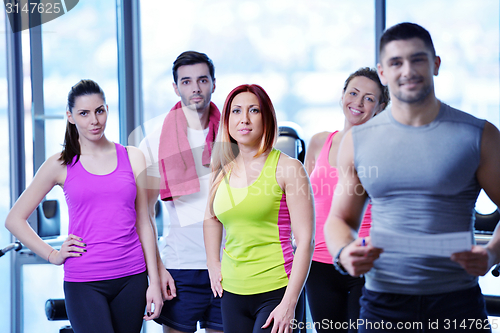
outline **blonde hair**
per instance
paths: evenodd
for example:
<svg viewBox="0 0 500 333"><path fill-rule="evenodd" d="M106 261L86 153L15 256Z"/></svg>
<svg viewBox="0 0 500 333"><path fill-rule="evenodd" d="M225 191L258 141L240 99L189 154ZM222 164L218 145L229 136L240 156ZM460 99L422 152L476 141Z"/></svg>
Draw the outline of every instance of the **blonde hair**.
<svg viewBox="0 0 500 333"><path fill-rule="evenodd" d="M253 157L257 157L266 152L272 149L278 136L277 131L277 123L275 111L272 103L268 95L261 86L253 84L252 85L244 84L233 89L229 94L225 101L219 126L218 135L213 149L211 162L212 172L211 186L209 192L209 204L211 216L215 216L213 209L213 204L216 192L221 182L235 164L235 160L239 153L239 149L236 140L229 135L229 118L231 111L231 106L234 99L239 93L248 92L253 93L258 99L263 121L263 134L258 153Z"/></svg>

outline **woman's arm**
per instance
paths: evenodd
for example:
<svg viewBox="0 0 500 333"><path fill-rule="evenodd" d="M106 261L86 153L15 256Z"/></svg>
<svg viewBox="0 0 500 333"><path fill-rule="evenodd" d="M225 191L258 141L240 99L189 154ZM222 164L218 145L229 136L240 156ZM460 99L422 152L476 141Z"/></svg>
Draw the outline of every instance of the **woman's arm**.
<svg viewBox="0 0 500 333"><path fill-rule="evenodd" d="M47 194L55 185L64 184L66 176L66 166L61 164L59 160L59 153L50 157L39 169L29 186L18 199L7 216L5 224L6 228L27 247L39 256L54 264L59 265L63 264L68 257L80 257L84 251L85 244L81 242L81 238L73 235L69 235L67 240L62 244L60 252L54 249L40 238L28 224L27 219L39 205Z"/></svg>
<svg viewBox="0 0 500 333"><path fill-rule="evenodd" d="M296 243L296 249L291 272L288 285L281 303L271 313L263 327L267 327L274 320L273 328L272 332L291 332L290 324L293 319L297 302L308 275L314 248L315 217L313 196L309 179L303 166L298 160L281 155L277 168L283 168L284 172L277 172L276 175L284 175L281 180L278 176L278 181L284 190L286 195L286 200L290 215L292 231L294 235Z"/></svg>
<svg viewBox="0 0 500 333"><path fill-rule="evenodd" d="M138 235L141 242L145 258L149 280L149 285L146 296L147 300L147 313L144 317L145 321L157 318L161 312L163 302L158 271L156 253L156 241L152 227L149 220L148 209L148 204L147 189L142 186L137 186L137 194L135 206L136 208L136 226ZM146 170L145 158L142 152L137 148L129 146L127 149L130 162L136 179ZM152 303L155 307L153 312Z"/></svg>
<svg viewBox="0 0 500 333"><path fill-rule="evenodd" d="M158 240L158 233L156 224L155 207L158 200L159 194L160 179L152 176L148 176L144 173L146 180L145 184L147 189L148 213L149 219L154 235L154 239ZM158 271L159 272L160 284L164 300L172 300L176 295L175 281L163 264L159 250L157 241L155 241L156 254Z"/></svg>
<svg viewBox="0 0 500 333"><path fill-rule="evenodd" d="M223 291L221 284L222 279L221 270L221 265L220 252L222 239L223 227L220 221L215 217L210 214L210 202L208 202L203 225L204 240L207 258L207 265L211 283L211 287L215 298L216 296L222 297Z"/></svg>
<svg viewBox="0 0 500 333"><path fill-rule="evenodd" d="M321 150L327 139L330 132L322 132L316 134L312 137L306 150L305 160L304 161L304 165L308 175L310 175L314 169L317 159Z"/></svg>
<svg viewBox="0 0 500 333"><path fill-rule="evenodd" d="M148 213L150 222L153 229L155 240L158 240L158 231L156 221L156 214L155 209L160 193L160 175L151 175L149 169L155 162L158 156L154 157L148 143L148 138L146 138L140 142L139 148L144 154L146 161L147 170L141 173L137 182L139 186L147 188L148 204ZM172 300L176 295L175 281L165 267L162 261L158 245L158 241L156 241L156 248L157 264L160 280L160 284L164 300Z"/></svg>

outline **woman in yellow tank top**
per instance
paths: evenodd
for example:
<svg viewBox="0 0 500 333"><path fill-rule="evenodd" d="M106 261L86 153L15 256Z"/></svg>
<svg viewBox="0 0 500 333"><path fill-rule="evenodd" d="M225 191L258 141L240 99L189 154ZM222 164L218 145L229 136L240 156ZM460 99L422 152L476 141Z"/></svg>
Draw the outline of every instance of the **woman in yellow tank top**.
<svg viewBox="0 0 500 333"><path fill-rule="evenodd" d="M230 93L224 104L217 141L212 156L213 175L204 227L204 234L208 268L214 295L222 297L222 314L225 333L266 332L291 332L300 325L294 319L295 308L309 270L314 244L314 205L309 179L301 163L273 148L277 135L277 123L273 106L266 92L259 85L240 85ZM223 226L226 231L226 242L221 261L220 254ZM297 247L294 255L291 243L291 232L293 231Z"/></svg>

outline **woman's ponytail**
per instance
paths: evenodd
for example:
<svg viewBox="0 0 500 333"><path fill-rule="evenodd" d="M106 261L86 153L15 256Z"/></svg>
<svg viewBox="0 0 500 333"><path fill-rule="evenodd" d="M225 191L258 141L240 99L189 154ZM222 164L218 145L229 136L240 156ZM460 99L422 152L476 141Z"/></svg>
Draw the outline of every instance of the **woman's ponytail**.
<svg viewBox="0 0 500 333"><path fill-rule="evenodd" d="M75 124L73 124L67 121L65 136L63 147L64 147L59 159L63 164L68 165L72 163L75 156L77 156L75 163L78 161L81 152L80 151L79 135ZM72 114L76 98L85 95L100 94L104 102L105 100L105 96L103 91L95 81L91 80L82 80L75 84L71 89L68 95L68 101L67 108Z"/></svg>

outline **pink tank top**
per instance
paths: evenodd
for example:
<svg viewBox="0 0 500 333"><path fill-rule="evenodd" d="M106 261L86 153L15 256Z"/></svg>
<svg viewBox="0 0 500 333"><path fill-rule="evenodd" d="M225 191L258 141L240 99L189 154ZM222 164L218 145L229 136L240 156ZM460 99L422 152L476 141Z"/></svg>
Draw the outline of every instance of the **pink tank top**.
<svg viewBox="0 0 500 333"><path fill-rule="evenodd" d="M135 179L125 147L115 143L117 158L117 168L107 175L97 175L87 172L79 161L67 166L67 176L64 186L64 190L69 212L69 228L68 233L81 237L86 245L87 252L80 257L68 258L64 265L65 276L64 280L70 282L83 282L114 279L144 272L146 268L141 244L136 229L136 212L135 208L136 190Z"/></svg>
<svg viewBox="0 0 500 333"><path fill-rule="evenodd" d="M330 210L334 191L338 182L338 169L331 166L328 159L333 137L339 131L335 131L329 135L319 155L314 168L310 176L310 181L314 195L316 218L315 248L312 260L319 262L331 264L333 259L327 248L323 231L324 226ZM368 237L371 223L371 205L368 205L360 228L358 234L359 237Z"/></svg>

